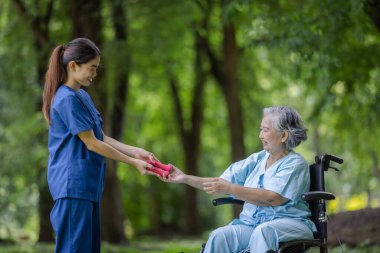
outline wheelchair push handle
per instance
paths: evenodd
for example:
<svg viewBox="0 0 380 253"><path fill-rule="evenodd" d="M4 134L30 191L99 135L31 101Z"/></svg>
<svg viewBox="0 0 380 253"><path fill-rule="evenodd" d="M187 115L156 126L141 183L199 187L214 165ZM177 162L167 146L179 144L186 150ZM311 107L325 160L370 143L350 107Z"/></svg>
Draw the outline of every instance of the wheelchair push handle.
<svg viewBox="0 0 380 253"><path fill-rule="evenodd" d="M325 154L322 159L324 158L328 160L328 161L332 161L338 163L338 164L342 164L343 163L343 159L340 158L333 155Z"/></svg>
<svg viewBox="0 0 380 253"><path fill-rule="evenodd" d="M340 170L334 167L330 166L330 161L335 162L339 164L341 164L343 163L343 159L340 158L333 155L327 154L325 154L321 156L316 156L315 158L315 162L318 164L322 164L323 169L326 171L330 168L335 170L338 171Z"/></svg>

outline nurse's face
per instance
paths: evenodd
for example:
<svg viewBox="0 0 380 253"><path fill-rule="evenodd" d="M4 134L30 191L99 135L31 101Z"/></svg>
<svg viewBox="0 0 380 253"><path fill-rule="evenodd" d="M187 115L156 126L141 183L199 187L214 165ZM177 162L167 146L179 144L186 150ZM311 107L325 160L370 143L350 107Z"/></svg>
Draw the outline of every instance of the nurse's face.
<svg viewBox="0 0 380 253"><path fill-rule="evenodd" d="M86 87L90 86L90 85L97 74L97 70L99 66L100 62L100 56L97 57L85 63L79 65L72 61L70 65L69 76L70 74L72 79L77 85Z"/></svg>
<svg viewBox="0 0 380 253"><path fill-rule="evenodd" d="M286 139L285 137L284 139L284 134L278 133L273 127L273 120L271 115L267 115L262 119L259 137L262 143L264 151L265 149L269 154L274 154L283 150L284 150L284 146L283 143Z"/></svg>

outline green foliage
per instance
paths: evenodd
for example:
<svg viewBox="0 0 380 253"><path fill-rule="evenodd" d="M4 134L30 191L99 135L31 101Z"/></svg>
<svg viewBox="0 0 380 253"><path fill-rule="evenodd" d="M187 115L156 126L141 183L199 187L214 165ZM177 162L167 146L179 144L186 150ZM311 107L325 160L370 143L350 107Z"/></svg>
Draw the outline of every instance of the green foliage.
<svg viewBox="0 0 380 253"><path fill-rule="evenodd" d="M355 192L367 191L374 194L377 183L367 184L369 180L380 171L377 162L379 150L374 137L379 135L377 129L379 108L376 102L379 96L377 85L379 76L378 55L379 33L362 10L362 1L353 1L331 1L305 2L300 7L297 3L279 2L275 3L266 1L256 5L256 18L251 21L252 27L246 38L246 43L255 51L262 62L256 64L255 78L265 91L269 91L271 99L279 103L290 104L300 111L311 131L319 136L314 142L318 143L317 150L338 155L346 160L339 178L328 173L328 187L338 194L348 195ZM337 180L342 183L336 185ZM378 175L375 181L379 180Z"/></svg>
<svg viewBox="0 0 380 253"><path fill-rule="evenodd" d="M329 0L296 2L284 1L230 1L223 9L215 1L208 6L207 1L148 1L125 1L129 24L128 42L114 40L114 33L111 22L111 9L113 2L104 0L102 12L104 20L102 66L106 74L107 91L112 94L117 74L129 71L130 75L126 119L123 139L126 143L151 150L164 163L172 163L185 170L183 156L168 79L174 75L179 81L181 104L184 109L185 125L189 128L192 93L194 86L194 29L199 27L206 13L210 22L207 30L213 50L222 60L222 25L228 21L235 25L239 52L239 75L247 152L251 153L261 148L258 138L262 107L277 104L289 104L301 113L309 130L309 140L297 150L312 163L314 154L320 151L341 156L345 161L340 174L327 172L327 188L338 195L342 202L355 194L367 193L379 199L380 176L379 157L379 96L380 69L378 64L379 52L379 34L362 9L362 0ZM37 225L29 221L36 216L38 187L45 178L37 168L45 168L47 159L47 127L36 107L41 97L41 85L36 82L38 56L32 41L32 32L9 1L1 1L0 6L0 230L0 237L18 237L20 228ZM184 222L182 212L184 186L165 184L155 178L142 177L130 166L120 165L118 171L123 193L123 206L128 219L126 230L132 238L164 227L167 231L178 231ZM205 87L204 118L201 135L200 176L219 176L230 163L229 133L226 124L227 113L224 99L210 74ZM70 39L71 27L66 3L54 3L53 19L49 27L52 44L64 43ZM231 219L230 208L210 208L211 197L201 193L198 198L204 231L226 223ZM44 10L44 1L39 1L41 9L33 7L31 1L25 1L33 14ZM105 245L104 252L134 252ZM22 252L44 252L43 246L34 251L21 248ZM129 56L131 61L121 65ZM158 252L174 252L169 249ZM152 214L152 208L158 211Z"/></svg>
<svg viewBox="0 0 380 253"><path fill-rule="evenodd" d="M0 237L9 237L16 233L18 237L24 234L21 229L30 221L34 214L38 198L38 168L46 165L46 126L40 113L36 111L36 103L40 96L40 90L35 80L36 74L35 62L36 56L26 29L21 25L21 21L10 16L10 6L2 1L1 6L0 38L2 42L0 46L0 150ZM21 41L25 43L22 48L13 46ZM16 26L19 32L13 32Z"/></svg>

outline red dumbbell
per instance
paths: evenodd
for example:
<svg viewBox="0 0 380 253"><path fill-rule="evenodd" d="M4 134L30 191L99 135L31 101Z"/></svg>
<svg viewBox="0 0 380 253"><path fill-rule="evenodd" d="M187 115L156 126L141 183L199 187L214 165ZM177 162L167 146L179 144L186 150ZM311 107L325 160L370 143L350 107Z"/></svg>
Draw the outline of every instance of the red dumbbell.
<svg viewBox="0 0 380 253"><path fill-rule="evenodd" d="M151 171L161 176L162 177L166 177L171 173L168 171L166 171L156 167L151 167L153 168L145 168L149 171Z"/></svg>
<svg viewBox="0 0 380 253"><path fill-rule="evenodd" d="M167 177L169 175L172 168L172 165L166 165L159 162L155 160L156 161L149 161L147 162L153 166L153 168L147 168L147 170L151 171L160 175L161 176Z"/></svg>
<svg viewBox="0 0 380 253"><path fill-rule="evenodd" d="M168 165L160 163L160 162L156 160L154 161L148 161L149 164L153 165L153 166L166 171L170 172L172 168L172 165L169 165L168 163Z"/></svg>

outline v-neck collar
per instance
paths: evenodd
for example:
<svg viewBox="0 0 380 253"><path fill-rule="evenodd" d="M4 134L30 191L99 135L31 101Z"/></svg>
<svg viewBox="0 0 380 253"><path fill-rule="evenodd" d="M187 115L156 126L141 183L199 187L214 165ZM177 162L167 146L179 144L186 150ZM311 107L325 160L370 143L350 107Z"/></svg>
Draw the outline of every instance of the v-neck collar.
<svg viewBox="0 0 380 253"><path fill-rule="evenodd" d="M279 159L273 163L267 168L269 169L265 169L266 165L268 159L270 154L267 152L263 160L263 162L264 162L262 166L264 171L264 173L268 171L277 164L282 161L294 151L290 150L287 155L284 156Z"/></svg>

